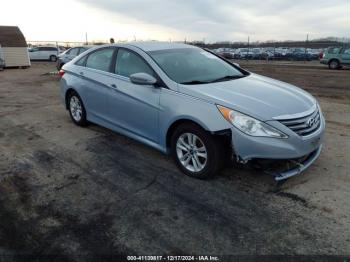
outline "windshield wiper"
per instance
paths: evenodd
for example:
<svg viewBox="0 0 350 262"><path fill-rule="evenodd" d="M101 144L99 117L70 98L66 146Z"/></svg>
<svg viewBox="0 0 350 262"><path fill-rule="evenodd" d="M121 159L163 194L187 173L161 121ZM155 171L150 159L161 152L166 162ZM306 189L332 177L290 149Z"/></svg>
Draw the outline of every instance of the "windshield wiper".
<svg viewBox="0 0 350 262"><path fill-rule="evenodd" d="M228 75L223 77L210 81L210 83L225 81L230 80L237 79L245 77L244 75Z"/></svg>
<svg viewBox="0 0 350 262"><path fill-rule="evenodd" d="M190 85L205 84L224 81L236 79L238 79L246 76L244 75L229 75L216 79L209 81L191 80L193 81L183 82L179 84Z"/></svg>
<svg viewBox="0 0 350 262"><path fill-rule="evenodd" d="M193 81L183 82L179 84L188 85L194 85L201 84L205 84L209 83L209 82L197 80L191 80Z"/></svg>

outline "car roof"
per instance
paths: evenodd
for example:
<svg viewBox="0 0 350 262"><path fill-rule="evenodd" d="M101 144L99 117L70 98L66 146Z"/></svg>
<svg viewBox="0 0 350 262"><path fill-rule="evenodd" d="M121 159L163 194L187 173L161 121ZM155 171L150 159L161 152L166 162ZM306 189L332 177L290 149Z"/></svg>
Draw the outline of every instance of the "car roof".
<svg viewBox="0 0 350 262"><path fill-rule="evenodd" d="M51 45L34 45L30 48L34 48L47 47L52 47L57 48L57 46Z"/></svg>
<svg viewBox="0 0 350 262"><path fill-rule="evenodd" d="M155 41L151 41L149 42L132 42L125 44L128 46L133 46L141 49L146 52L152 51L156 51L170 49L189 48L198 48L194 46L181 43L163 42Z"/></svg>
<svg viewBox="0 0 350 262"><path fill-rule="evenodd" d="M73 46L67 49L68 50L74 48L92 48L98 46L96 45L80 45L76 46Z"/></svg>

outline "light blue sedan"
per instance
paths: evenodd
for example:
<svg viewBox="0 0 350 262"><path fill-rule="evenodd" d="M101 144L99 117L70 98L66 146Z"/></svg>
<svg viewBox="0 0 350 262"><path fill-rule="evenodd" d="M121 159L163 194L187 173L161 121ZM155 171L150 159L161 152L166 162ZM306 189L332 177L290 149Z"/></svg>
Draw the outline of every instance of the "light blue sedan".
<svg viewBox="0 0 350 262"><path fill-rule="evenodd" d="M285 160L291 163L290 168L272 172L276 180L282 180L300 173L311 165L318 157L321 152L325 121L318 103L311 95L295 86L249 72L210 52L194 46L182 44L154 42L129 43L131 44L101 46L90 49L66 64L60 72L62 77L60 83L62 100L69 112L73 122L80 126L84 126L91 122L101 125L151 146L165 153L171 154L179 168L187 175L198 178L204 178L214 175L230 161L244 162L263 160Z"/></svg>

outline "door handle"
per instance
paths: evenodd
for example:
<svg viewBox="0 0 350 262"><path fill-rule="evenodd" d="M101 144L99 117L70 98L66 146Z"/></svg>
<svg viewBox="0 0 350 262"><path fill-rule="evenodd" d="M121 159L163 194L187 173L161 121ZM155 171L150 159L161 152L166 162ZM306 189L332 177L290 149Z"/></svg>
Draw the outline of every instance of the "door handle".
<svg viewBox="0 0 350 262"><path fill-rule="evenodd" d="M82 72L78 73L82 76L84 76L84 72Z"/></svg>

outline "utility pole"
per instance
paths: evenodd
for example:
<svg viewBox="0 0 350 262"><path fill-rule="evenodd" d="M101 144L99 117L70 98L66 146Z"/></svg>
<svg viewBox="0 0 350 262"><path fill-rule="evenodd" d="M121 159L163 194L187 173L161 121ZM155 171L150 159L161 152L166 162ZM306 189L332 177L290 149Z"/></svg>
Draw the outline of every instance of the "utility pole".
<svg viewBox="0 0 350 262"><path fill-rule="evenodd" d="M248 59L250 48L250 36L248 36L248 49L246 57Z"/></svg>
<svg viewBox="0 0 350 262"><path fill-rule="evenodd" d="M307 34L306 42L305 49L305 58L304 59L306 63L307 57L307 51L309 38L309 34Z"/></svg>
<svg viewBox="0 0 350 262"><path fill-rule="evenodd" d="M85 38L86 45L88 45L88 36L86 31Z"/></svg>

